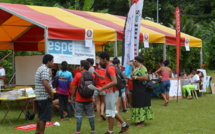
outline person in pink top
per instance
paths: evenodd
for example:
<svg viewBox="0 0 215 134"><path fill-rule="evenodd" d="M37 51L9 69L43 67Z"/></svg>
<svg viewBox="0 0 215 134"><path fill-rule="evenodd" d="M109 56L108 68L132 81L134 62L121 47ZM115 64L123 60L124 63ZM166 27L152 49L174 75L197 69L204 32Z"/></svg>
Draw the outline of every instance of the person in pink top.
<svg viewBox="0 0 215 134"><path fill-rule="evenodd" d="M165 60L164 63L164 67L160 67L155 73L157 76L161 78L161 94L165 101L164 106L167 106L169 101L169 97L170 83L170 78L172 78L172 71L168 66L170 62L168 61L170 60Z"/></svg>

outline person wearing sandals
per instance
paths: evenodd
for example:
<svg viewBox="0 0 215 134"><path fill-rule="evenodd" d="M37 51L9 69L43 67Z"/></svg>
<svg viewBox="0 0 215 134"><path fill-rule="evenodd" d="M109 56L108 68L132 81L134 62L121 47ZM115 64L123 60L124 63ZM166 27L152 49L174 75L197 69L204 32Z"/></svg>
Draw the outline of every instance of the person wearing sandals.
<svg viewBox="0 0 215 134"><path fill-rule="evenodd" d="M159 68L155 73L157 76L161 78L161 94L163 98L165 101L164 106L167 106L169 101L169 97L170 85L170 78L172 78L172 71L168 66L170 62L168 61L170 60L165 60L164 63L164 67ZM159 73L162 75L157 74Z"/></svg>
<svg viewBox="0 0 215 134"><path fill-rule="evenodd" d="M95 89L94 93L96 105L96 108L98 117L97 121L100 121L101 119L101 118L105 121L106 119L105 114L104 116L105 102L105 95L106 95L105 91L99 92L96 90ZM102 66L101 63L100 63L98 68L94 71L95 77L96 75L95 81L96 85L94 85L98 88L101 87L105 85L105 67Z"/></svg>
<svg viewBox="0 0 215 134"><path fill-rule="evenodd" d="M146 84L148 80L147 68L142 64L143 60L140 56L136 56L133 62L133 63L136 68L133 72L132 75L131 79L133 80L133 87L132 96L133 94L132 101L132 111L131 120L136 122L138 127L144 126L144 121L146 120L150 120L154 118L154 114L151 107L151 92L146 89Z"/></svg>

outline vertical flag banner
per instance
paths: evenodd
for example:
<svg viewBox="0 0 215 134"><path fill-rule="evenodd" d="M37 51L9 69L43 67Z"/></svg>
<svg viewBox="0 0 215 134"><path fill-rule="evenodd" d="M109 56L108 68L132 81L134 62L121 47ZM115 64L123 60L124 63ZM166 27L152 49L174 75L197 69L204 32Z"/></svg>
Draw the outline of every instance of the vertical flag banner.
<svg viewBox="0 0 215 134"><path fill-rule="evenodd" d="M140 27L140 23L142 16L142 11L144 0L133 0L132 3L132 4L128 13L128 15L126 19L124 30L124 37L122 49L123 50L122 61L123 66L125 67L127 63L131 60L133 60L135 56L138 56L139 46L139 39Z"/></svg>
<svg viewBox="0 0 215 134"><path fill-rule="evenodd" d="M180 64L180 11L179 7L176 7L175 14L175 18L176 24L175 22L176 26L175 25L176 29L176 64L177 62L176 68L178 79L177 93L178 93L179 85L179 78ZM177 101L178 99L178 94L177 96Z"/></svg>

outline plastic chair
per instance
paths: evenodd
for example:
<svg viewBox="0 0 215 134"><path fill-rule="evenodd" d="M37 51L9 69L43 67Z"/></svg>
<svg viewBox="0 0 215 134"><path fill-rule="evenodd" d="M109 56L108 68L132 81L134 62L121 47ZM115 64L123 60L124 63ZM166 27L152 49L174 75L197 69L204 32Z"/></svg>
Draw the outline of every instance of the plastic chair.
<svg viewBox="0 0 215 134"><path fill-rule="evenodd" d="M199 89L199 84L198 84L196 89L191 89L191 91L193 98L194 98L198 99L198 95L197 92Z"/></svg>
<svg viewBox="0 0 215 134"><path fill-rule="evenodd" d="M199 99L198 98L197 90L199 89L191 89L191 91L193 98Z"/></svg>

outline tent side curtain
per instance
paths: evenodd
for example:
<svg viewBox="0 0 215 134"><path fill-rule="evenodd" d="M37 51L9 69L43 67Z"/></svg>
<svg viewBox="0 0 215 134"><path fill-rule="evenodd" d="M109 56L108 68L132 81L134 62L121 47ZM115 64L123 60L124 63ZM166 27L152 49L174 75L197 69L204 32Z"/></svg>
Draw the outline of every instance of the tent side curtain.
<svg viewBox="0 0 215 134"><path fill-rule="evenodd" d="M0 50L7 50L12 49L11 44L13 42L15 50L24 51L44 51L44 29L48 28L48 39L71 40L85 40L85 29L93 29L93 40L98 47L95 47L99 50L103 50L101 46L109 42L119 40L123 40L123 33L125 22L126 17L108 14L106 13L100 13L81 11L51 7L33 6L14 4L0 3L0 43L1 45ZM140 37L140 42L144 41L143 40L143 34L149 34L149 43L164 43L172 45L175 45L175 30L169 28L153 22L146 20L141 20ZM181 45L184 46L186 38L188 38L190 47L201 47L202 42L200 39L181 33Z"/></svg>

